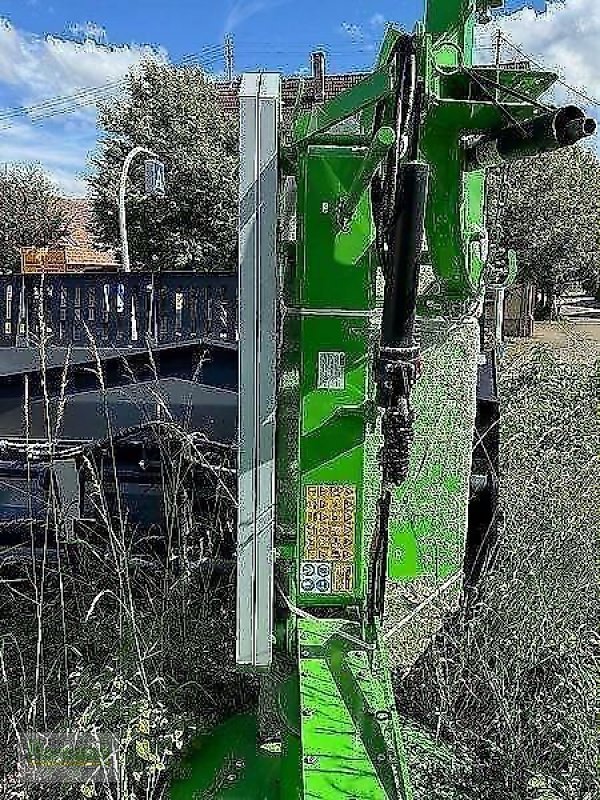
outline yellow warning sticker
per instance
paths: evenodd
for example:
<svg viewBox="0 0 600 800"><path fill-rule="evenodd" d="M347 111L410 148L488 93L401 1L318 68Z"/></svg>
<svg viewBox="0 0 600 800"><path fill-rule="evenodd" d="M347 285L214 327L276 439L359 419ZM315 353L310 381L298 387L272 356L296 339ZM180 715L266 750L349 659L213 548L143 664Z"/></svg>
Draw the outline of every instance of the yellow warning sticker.
<svg viewBox="0 0 600 800"><path fill-rule="evenodd" d="M328 563L332 565L330 593L335 594L352 593L354 582L355 543L357 494L355 485L317 485L306 487L305 532L303 562L313 562Z"/></svg>

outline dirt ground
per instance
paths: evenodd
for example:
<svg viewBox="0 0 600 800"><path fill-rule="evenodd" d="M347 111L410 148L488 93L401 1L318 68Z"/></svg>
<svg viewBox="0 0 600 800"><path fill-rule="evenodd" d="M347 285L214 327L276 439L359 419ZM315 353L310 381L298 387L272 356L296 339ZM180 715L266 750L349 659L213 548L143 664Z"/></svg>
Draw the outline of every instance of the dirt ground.
<svg viewBox="0 0 600 800"><path fill-rule="evenodd" d="M556 349L559 360L573 361L592 364L600 358L600 322L592 321L576 321L566 318L555 322L536 322L533 336L528 339L510 339L505 343L505 347L516 353L526 355L536 345L544 343L551 345Z"/></svg>
<svg viewBox="0 0 600 800"><path fill-rule="evenodd" d="M576 322L569 319L565 319L557 322L539 322L535 324L534 340L562 343L574 339L583 339L600 344L600 322L590 321L580 321Z"/></svg>

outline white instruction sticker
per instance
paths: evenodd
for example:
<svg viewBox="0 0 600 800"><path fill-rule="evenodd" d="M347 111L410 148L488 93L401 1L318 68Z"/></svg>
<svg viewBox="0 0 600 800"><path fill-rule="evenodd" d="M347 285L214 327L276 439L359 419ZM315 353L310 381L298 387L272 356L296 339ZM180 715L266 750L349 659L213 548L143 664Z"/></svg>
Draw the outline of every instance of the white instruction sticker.
<svg viewBox="0 0 600 800"><path fill-rule="evenodd" d="M318 389L335 390L345 390L345 352L319 352L318 359Z"/></svg>

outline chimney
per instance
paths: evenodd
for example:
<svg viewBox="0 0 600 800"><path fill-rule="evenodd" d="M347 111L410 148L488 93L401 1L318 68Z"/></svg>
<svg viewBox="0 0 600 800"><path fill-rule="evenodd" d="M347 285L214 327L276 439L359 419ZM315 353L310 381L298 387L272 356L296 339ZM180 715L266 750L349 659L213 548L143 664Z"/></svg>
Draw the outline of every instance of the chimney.
<svg viewBox="0 0 600 800"><path fill-rule="evenodd" d="M314 83L314 90L315 102L323 102L325 99L325 85L326 57L324 51L315 51L311 55L312 75Z"/></svg>

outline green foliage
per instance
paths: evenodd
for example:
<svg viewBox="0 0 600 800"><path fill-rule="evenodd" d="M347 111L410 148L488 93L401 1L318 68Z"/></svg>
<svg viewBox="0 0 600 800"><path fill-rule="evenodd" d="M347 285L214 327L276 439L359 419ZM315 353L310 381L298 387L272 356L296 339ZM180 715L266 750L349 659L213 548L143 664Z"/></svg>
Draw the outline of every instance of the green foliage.
<svg viewBox="0 0 600 800"><path fill-rule="evenodd" d="M93 174L89 179L95 213L95 230L99 243L118 249L120 242L118 227L117 198L121 168L128 152L135 146L144 146L156 152L166 164L167 194L164 199L146 197L144 190L144 156L139 156L132 165L127 190L127 218L132 268L217 270L233 268L236 262L237 242L237 193L238 143L237 124L234 116L225 112L214 84L199 67L191 66L180 67L148 61L129 75L125 92L121 99L101 109L99 123L104 132L97 150L92 158Z"/></svg>
<svg viewBox="0 0 600 800"><path fill-rule="evenodd" d="M0 174L0 269L18 270L20 263L20 248L31 246L43 247L55 244L67 231L69 222L66 204L59 198L57 190L39 164L15 164Z"/></svg>
<svg viewBox="0 0 600 800"><path fill-rule="evenodd" d="M600 274L600 163L595 153L579 146L515 163L507 167L506 182L503 207L498 207L498 188L502 178L502 170L492 175L490 185L491 190L490 219L494 240L504 249L513 248L517 253L520 280L536 285L550 294L560 294L570 282L597 282Z"/></svg>

